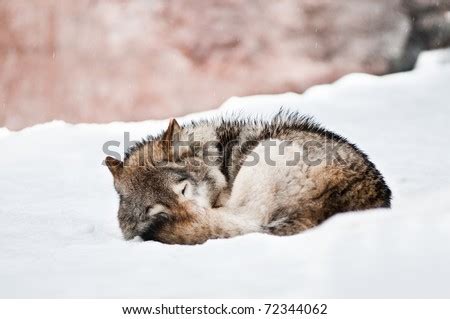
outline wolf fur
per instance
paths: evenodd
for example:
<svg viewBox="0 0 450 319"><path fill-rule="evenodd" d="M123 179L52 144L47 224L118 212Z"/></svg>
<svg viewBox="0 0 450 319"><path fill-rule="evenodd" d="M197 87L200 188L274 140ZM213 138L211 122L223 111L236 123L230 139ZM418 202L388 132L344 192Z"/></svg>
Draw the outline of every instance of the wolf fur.
<svg viewBox="0 0 450 319"><path fill-rule="evenodd" d="M383 207L390 207L391 193L382 176L364 153L344 138L321 127L308 118L295 113L281 112L269 122L254 120L203 120L180 126L175 120L171 120L168 129L161 135L148 138L130 149L122 161L109 157L104 161L113 174L115 188L120 198L118 215L120 227L126 240L136 236L169 244L198 244L213 238L226 238L253 232L259 232L277 235L292 235L318 225L329 217L337 213Z"/></svg>

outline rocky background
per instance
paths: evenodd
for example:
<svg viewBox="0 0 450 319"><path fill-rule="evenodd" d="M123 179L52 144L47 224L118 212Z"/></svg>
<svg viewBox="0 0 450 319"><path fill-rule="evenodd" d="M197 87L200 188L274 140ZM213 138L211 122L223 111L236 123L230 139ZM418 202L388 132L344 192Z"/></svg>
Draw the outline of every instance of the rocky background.
<svg viewBox="0 0 450 319"><path fill-rule="evenodd" d="M331 82L350 72L365 72L375 74L383 74L412 69L420 51L450 45L450 0L253 0L24 0L0 0L0 126L16 129L58 118L70 122L107 122L117 120L127 121L169 117L214 108L230 96L292 91L301 92L315 84Z"/></svg>

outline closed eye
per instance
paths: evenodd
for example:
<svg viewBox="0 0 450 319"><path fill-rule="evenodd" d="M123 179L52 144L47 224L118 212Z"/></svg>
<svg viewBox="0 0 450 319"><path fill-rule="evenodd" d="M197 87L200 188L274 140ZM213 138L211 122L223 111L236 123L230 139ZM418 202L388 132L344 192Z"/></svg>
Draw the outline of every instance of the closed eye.
<svg viewBox="0 0 450 319"><path fill-rule="evenodd" d="M184 197L188 186L188 183L186 183L182 190L182 192L181 192Z"/></svg>

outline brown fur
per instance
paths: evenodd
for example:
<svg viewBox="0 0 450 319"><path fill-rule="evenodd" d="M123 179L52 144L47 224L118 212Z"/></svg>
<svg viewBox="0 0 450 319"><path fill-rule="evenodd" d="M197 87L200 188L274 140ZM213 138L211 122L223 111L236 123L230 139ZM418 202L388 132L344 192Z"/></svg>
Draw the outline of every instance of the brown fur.
<svg viewBox="0 0 450 319"><path fill-rule="evenodd" d="M319 127L309 120L293 114L281 114L268 124L253 122L201 122L181 127L175 120L171 121L168 129L161 135L138 145L129 152L123 162L110 158L104 160L114 176L115 187L120 196L119 223L125 238L130 239L138 235L145 240L154 240L171 244L197 244L213 238L226 238L251 232L263 232L275 235L292 235L318 225L331 216L337 213L390 206L390 191L380 174L364 153L341 137ZM308 160L322 159L321 164L313 165L303 159L293 167L282 164L285 156L278 155L277 165L269 165L262 160L253 166L246 166L245 161L254 154L263 155L262 141L273 139L279 142L288 140L293 152L312 140L319 145L308 153ZM212 148L220 152L219 161L213 165L205 163L203 156L206 149L192 147L194 142L206 146L212 139L219 143ZM178 144L192 133L196 133L195 138L188 147L176 148ZM327 148L330 144L337 145L336 157L332 161L324 160L328 157ZM233 144L241 147L229 147ZM191 193L185 194L186 188Z"/></svg>

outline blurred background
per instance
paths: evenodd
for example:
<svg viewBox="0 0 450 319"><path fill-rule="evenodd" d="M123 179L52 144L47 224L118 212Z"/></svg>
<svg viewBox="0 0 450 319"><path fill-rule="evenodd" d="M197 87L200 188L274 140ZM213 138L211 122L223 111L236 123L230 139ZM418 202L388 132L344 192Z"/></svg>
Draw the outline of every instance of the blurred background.
<svg viewBox="0 0 450 319"><path fill-rule="evenodd" d="M70 123L124 121L164 118L215 108L231 96L288 92L302 92L312 85L331 82L348 73L363 72L380 75L412 69L420 51L450 46L450 0L154 0L0 0L0 126L17 129L59 118Z"/></svg>

